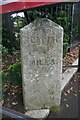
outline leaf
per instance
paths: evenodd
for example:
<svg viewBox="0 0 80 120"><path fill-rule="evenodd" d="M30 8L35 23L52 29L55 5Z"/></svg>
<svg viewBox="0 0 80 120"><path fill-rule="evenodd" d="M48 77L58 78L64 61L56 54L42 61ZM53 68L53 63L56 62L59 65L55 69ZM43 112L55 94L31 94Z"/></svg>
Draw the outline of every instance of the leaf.
<svg viewBox="0 0 80 120"><path fill-rule="evenodd" d="M67 93L70 93L70 90L68 88Z"/></svg>
<svg viewBox="0 0 80 120"><path fill-rule="evenodd" d="M73 90L73 87L71 87L70 90Z"/></svg>
<svg viewBox="0 0 80 120"><path fill-rule="evenodd" d="M3 106L4 103L4 100L1 101Z"/></svg>
<svg viewBox="0 0 80 120"><path fill-rule="evenodd" d="M67 93L64 93L65 96L67 96Z"/></svg>
<svg viewBox="0 0 80 120"><path fill-rule="evenodd" d="M63 100L66 101L66 99Z"/></svg>
<svg viewBox="0 0 80 120"><path fill-rule="evenodd" d="M6 99L9 101L11 99Z"/></svg>
<svg viewBox="0 0 80 120"><path fill-rule="evenodd" d="M66 107L69 107L68 103L67 105L66 103Z"/></svg>
<svg viewBox="0 0 80 120"><path fill-rule="evenodd" d="M77 94L74 94L74 96L77 96Z"/></svg>
<svg viewBox="0 0 80 120"><path fill-rule="evenodd" d="M74 82L76 81L75 79Z"/></svg>
<svg viewBox="0 0 80 120"><path fill-rule="evenodd" d="M12 105L14 105L18 104L18 102L12 102Z"/></svg>
<svg viewBox="0 0 80 120"><path fill-rule="evenodd" d="M12 94L13 95L15 95L14 91Z"/></svg>
<svg viewBox="0 0 80 120"><path fill-rule="evenodd" d="M15 88L18 88L18 86L15 86Z"/></svg>
<svg viewBox="0 0 80 120"><path fill-rule="evenodd" d="M69 83L72 84L72 82Z"/></svg>
<svg viewBox="0 0 80 120"><path fill-rule="evenodd" d="M79 92L80 94L80 89Z"/></svg>
<svg viewBox="0 0 80 120"><path fill-rule="evenodd" d="M10 95L10 93L7 94Z"/></svg>

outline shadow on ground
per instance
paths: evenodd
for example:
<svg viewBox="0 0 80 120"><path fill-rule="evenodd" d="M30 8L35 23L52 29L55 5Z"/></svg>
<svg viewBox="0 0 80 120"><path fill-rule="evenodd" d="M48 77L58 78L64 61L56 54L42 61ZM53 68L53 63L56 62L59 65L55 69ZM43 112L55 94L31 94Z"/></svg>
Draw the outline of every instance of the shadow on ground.
<svg viewBox="0 0 80 120"><path fill-rule="evenodd" d="M78 111L80 106L79 102L80 100L80 96L79 98L80 94L80 84L79 86L80 82L79 79L80 81L80 74L76 73L71 79L69 82L69 83L65 88L62 93L61 108L62 109L58 112L57 113L51 112L50 113L47 119L46 120L50 119L51 118L79 118L79 111Z"/></svg>

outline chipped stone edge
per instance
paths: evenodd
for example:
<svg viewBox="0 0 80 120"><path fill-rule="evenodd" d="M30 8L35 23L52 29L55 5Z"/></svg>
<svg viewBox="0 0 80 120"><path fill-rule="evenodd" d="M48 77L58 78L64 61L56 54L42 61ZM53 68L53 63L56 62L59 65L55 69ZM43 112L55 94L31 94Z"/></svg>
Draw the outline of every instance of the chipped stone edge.
<svg viewBox="0 0 80 120"><path fill-rule="evenodd" d="M62 75L61 88L61 92L62 92L64 88L68 83L74 74L77 72L78 68L68 68ZM78 59L74 62L73 63L72 65L78 65Z"/></svg>
<svg viewBox="0 0 80 120"><path fill-rule="evenodd" d="M25 115L27 115L32 118L40 120L42 120L48 117L48 116L50 112L50 110L48 109L41 109L39 110L31 110L26 112ZM43 112L44 112L44 113L43 114Z"/></svg>

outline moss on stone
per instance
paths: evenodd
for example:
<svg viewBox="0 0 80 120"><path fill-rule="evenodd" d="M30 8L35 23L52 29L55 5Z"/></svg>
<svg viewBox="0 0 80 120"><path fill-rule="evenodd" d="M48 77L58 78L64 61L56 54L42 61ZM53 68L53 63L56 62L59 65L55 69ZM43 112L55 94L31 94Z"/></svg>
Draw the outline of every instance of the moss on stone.
<svg viewBox="0 0 80 120"><path fill-rule="evenodd" d="M42 108L43 109L48 109L52 112L59 112L60 111L60 107L57 105L53 105L53 106L49 108L50 107L44 104Z"/></svg>
<svg viewBox="0 0 80 120"><path fill-rule="evenodd" d="M60 111L60 107L56 105L53 105L50 109L50 111L55 112L59 112Z"/></svg>

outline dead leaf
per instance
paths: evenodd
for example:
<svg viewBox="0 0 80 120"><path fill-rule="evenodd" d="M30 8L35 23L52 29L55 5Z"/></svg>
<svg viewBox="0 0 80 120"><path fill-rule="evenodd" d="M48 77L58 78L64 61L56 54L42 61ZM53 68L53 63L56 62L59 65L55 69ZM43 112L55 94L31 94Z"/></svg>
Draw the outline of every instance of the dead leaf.
<svg viewBox="0 0 80 120"><path fill-rule="evenodd" d="M65 96L67 96L67 93L64 93Z"/></svg>
<svg viewBox="0 0 80 120"><path fill-rule="evenodd" d="M12 102L12 105L14 105L18 104L18 102Z"/></svg>
<svg viewBox="0 0 80 120"><path fill-rule="evenodd" d="M66 107L69 107L68 103L67 105L66 103Z"/></svg>
<svg viewBox="0 0 80 120"><path fill-rule="evenodd" d="M70 90L73 90L73 87L71 87Z"/></svg>
<svg viewBox="0 0 80 120"><path fill-rule="evenodd" d="M18 86L15 86L15 88L18 88Z"/></svg>
<svg viewBox="0 0 80 120"><path fill-rule="evenodd" d="M6 99L9 101L11 99Z"/></svg>
<svg viewBox="0 0 80 120"><path fill-rule="evenodd" d="M66 99L63 100L66 101Z"/></svg>
<svg viewBox="0 0 80 120"><path fill-rule="evenodd" d="M72 82L69 83L72 84Z"/></svg>
<svg viewBox="0 0 80 120"><path fill-rule="evenodd" d="M70 93L70 90L68 88L67 93Z"/></svg>
<svg viewBox="0 0 80 120"><path fill-rule="evenodd" d="M2 106L3 105L4 101L5 100L0 101L2 102Z"/></svg>
<svg viewBox="0 0 80 120"><path fill-rule="evenodd" d="M10 93L7 94L10 95Z"/></svg>
<svg viewBox="0 0 80 120"><path fill-rule="evenodd" d="M74 82L76 81L75 79Z"/></svg>
<svg viewBox="0 0 80 120"><path fill-rule="evenodd" d="M14 93L13 91L12 95L16 94Z"/></svg>
<svg viewBox="0 0 80 120"><path fill-rule="evenodd" d="M74 94L74 96L77 96L77 94Z"/></svg>

